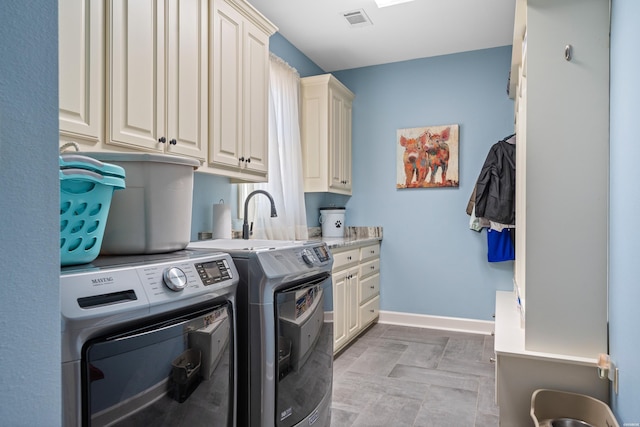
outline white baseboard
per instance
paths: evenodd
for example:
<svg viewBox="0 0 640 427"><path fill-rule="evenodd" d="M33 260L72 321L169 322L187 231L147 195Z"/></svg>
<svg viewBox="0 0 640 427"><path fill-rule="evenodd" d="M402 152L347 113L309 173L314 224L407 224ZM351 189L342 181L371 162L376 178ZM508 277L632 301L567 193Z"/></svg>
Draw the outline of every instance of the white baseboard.
<svg viewBox="0 0 640 427"><path fill-rule="evenodd" d="M495 329L494 322L481 320L462 318L448 317L396 312L384 311L380 311L379 316L378 323L443 330L478 334L491 335Z"/></svg>
<svg viewBox="0 0 640 427"><path fill-rule="evenodd" d="M438 316L386 311L380 311L379 316L378 323L385 324L443 330L476 334L489 335L493 334L495 330L494 321L488 321L472 319ZM328 311L324 313L324 320L328 322L333 322L333 311Z"/></svg>

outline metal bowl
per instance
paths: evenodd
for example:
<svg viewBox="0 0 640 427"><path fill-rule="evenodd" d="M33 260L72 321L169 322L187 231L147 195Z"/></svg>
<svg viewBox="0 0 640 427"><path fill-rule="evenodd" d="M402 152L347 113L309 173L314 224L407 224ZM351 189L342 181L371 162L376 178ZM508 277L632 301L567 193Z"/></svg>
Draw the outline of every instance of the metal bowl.
<svg viewBox="0 0 640 427"><path fill-rule="evenodd" d="M592 425L580 420L569 418L559 418L551 420L550 425L552 427L593 427Z"/></svg>

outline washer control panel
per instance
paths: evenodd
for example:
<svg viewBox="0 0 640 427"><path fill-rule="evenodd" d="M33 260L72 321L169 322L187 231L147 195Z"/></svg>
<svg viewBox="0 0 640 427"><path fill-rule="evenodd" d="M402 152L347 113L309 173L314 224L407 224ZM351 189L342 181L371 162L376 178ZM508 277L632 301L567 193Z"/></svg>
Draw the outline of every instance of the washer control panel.
<svg viewBox="0 0 640 427"><path fill-rule="evenodd" d="M195 267L203 284L207 286L221 281L233 279L233 274L229 266L227 259L222 259L213 261L200 263L196 263Z"/></svg>
<svg viewBox="0 0 640 427"><path fill-rule="evenodd" d="M229 254L217 252L210 253L186 253L179 256L161 258L150 260L143 257L142 261L128 264L90 265L60 274L62 316L67 319L84 319L104 315L135 310L148 310L155 311L153 307L163 307L168 304L172 307L179 307L186 304L192 304L194 299L199 300L234 291L238 281L238 273Z"/></svg>

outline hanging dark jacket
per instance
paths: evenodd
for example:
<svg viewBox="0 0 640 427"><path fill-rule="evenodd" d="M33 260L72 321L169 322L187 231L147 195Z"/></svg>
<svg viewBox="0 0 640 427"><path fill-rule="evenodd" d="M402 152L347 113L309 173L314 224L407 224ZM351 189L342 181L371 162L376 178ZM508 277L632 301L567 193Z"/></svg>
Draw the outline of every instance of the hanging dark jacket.
<svg viewBox="0 0 640 427"><path fill-rule="evenodd" d="M515 225L515 145L502 140L492 146L488 154L477 181L475 192L475 215L498 223L510 225Z"/></svg>

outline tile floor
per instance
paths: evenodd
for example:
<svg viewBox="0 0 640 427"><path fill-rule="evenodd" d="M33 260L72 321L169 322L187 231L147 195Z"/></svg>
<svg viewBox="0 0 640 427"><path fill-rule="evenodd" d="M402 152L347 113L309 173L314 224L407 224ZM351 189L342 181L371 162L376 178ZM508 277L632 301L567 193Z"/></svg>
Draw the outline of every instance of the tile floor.
<svg viewBox="0 0 640 427"><path fill-rule="evenodd" d="M331 427L383 427L498 427L498 409L494 402L494 364L489 361L493 354L493 336L488 336L392 325L376 324L363 334L334 360L334 379Z"/></svg>

